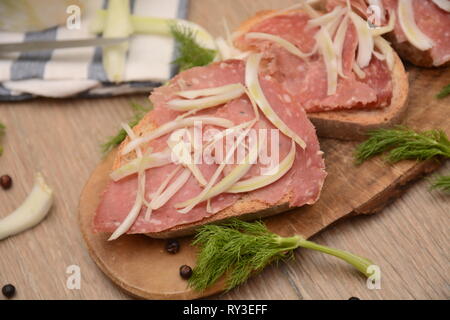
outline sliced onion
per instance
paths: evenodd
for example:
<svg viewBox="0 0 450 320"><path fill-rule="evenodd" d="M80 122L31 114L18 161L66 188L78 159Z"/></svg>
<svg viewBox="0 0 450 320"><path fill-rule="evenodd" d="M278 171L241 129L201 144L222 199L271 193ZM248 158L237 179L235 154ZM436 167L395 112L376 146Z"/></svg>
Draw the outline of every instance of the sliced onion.
<svg viewBox="0 0 450 320"><path fill-rule="evenodd" d="M176 169L171 172L162 183L154 194L151 194L150 197L151 199L155 199L159 197L161 194L167 187L170 182L176 174L180 171L182 167L177 165ZM147 209L145 215L145 221L149 221L151 217L151 215L153 211L150 203L146 203Z"/></svg>
<svg viewBox="0 0 450 320"><path fill-rule="evenodd" d="M331 38L333 39L337 31L337 30L341 23L342 19L342 15L344 15L345 14L347 10L344 8L343 9L336 18L331 21L325 25L325 27L327 30Z"/></svg>
<svg viewBox="0 0 450 320"><path fill-rule="evenodd" d="M179 111L200 110L221 105L229 101L237 98L244 94L244 89L241 85L227 92L209 97L191 100L176 99L168 102L167 105L169 108L174 110Z"/></svg>
<svg viewBox="0 0 450 320"><path fill-rule="evenodd" d="M382 27L371 29L372 36L379 36L390 32L394 30L396 21L396 15L394 11L390 11L390 16L389 21L387 25Z"/></svg>
<svg viewBox="0 0 450 320"><path fill-rule="evenodd" d="M282 47L292 54L304 60L309 57L315 53L315 50L312 51L308 53L304 53L296 46L290 42L286 40L281 37L266 33L252 32L253 33L249 33L244 36L248 39L266 40L274 42Z"/></svg>
<svg viewBox="0 0 450 320"><path fill-rule="evenodd" d="M385 13L386 11L383 4L383 0L369 0L366 2L368 2L370 6L377 7L379 10L379 12L382 24L385 20ZM374 13L377 14L377 12Z"/></svg>
<svg viewBox="0 0 450 320"><path fill-rule="evenodd" d="M398 1L398 11L399 21L402 28L408 41L420 50L424 51L428 50L432 48L434 44L432 40L420 30L415 21L413 8L411 0L405 0L401 1Z"/></svg>
<svg viewBox="0 0 450 320"><path fill-rule="evenodd" d="M310 19L307 24L308 26L313 27L320 27L325 26L336 19L338 19L343 13L346 9L342 7L338 6L336 6L332 11L326 14L320 16L316 18Z"/></svg>
<svg viewBox="0 0 450 320"><path fill-rule="evenodd" d="M326 67L327 71L327 85L328 83L327 94L332 95L336 93L337 89L338 76L337 57L333 43L330 36L325 28L321 28L316 35L316 39L319 47L319 51L322 53Z"/></svg>
<svg viewBox="0 0 450 320"><path fill-rule="evenodd" d="M113 233L108 240L109 241L115 240L128 231L134 223L138 217L144 203L145 199L145 187L146 181L145 170L143 169L142 162L143 154L140 146L136 151L138 158L139 162L138 173L138 183L137 192L134 205L130 211L127 216L119 226ZM122 124L123 128L127 133L132 142L138 138L128 124Z"/></svg>
<svg viewBox="0 0 450 320"><path fill-rule="evenodd" d="M192 136L188 130L189 143L183 141L183 136L187 129L180 129L180 132L175 131L171 136L168 141L169 148L172 150L172 157L174 157L176 161L181 163L185 167L190 170L201 186L206 186L207 182L202 173L196 164L196 161L200 160L201 153L199 153L195 162L191 154L192 147L191 143L193 142Z"/></svg>
<svg viewBox="0 0 450 320"><path fill-rule="evenodd" d="M450 12L450 1L448 0L432 0L438 7L447 12Z"/></svg>
<svg viewBox="0 0 450 320"><path fill-rule="evenodd" d="M353 65L352 69L354 73L359 77L357 78L364 79L365 79L366 75L365 73L359 66L355 61L353 64Z"/></svg>
<svg viewBox="0 0 450 320"><path fill-rule="evenodd" d="M152 131L148 134L138 138L131 141L127 144L122 152L122 156L123 155L127 154L135 149L141 145L155 139L170 133L175 130L186 127L192 127L197 120L203 124L213 125L226 128L232 127L234 125L232 121L228 120L229 119L207 116L198 116L196 117L190 117L169 122Z"/></svg>
<svg viewBox="0 0 450 320"><path fill-rule="evenodd" d="M283 177L292 167L295 160L296 154L296 144L292 139L292 144L291 149L289 153L283 161L278 165L277 170L273 174L267 175L256 176L249 179L240 181L235 184L231 188L226 191L229 193L241 193L253 191L262 188L271 184L277 181Z"/></svg>
<svg viewBox="0 0 450 320"><path fill-rule="evenodd" d="M23 203L15 210L11 214L0 220L0 240L4 239L22 232L35 226L41 222L47 215L53 203L53 192L49 186L45 183L44 179L40 173L36 175L33 188Z"/></svg>
<svg viewBox="0 0 450 320"><path fill-rule="evenodd" d="M167 188L167 189L158 196L153 199L150 204L150 206L152 210L156 210L160 208L166 204L186 183L189 179L191 175L191 171L188 169L184 169L177 179L171 184Z"/></svg>
<svg viewBox="0 0 450 320"><path fill-rule="evenodd" d="M252 121L242 123L236 126L222 131L213 136L211 140L205 145L204 149L204 153L209 153L210 149L214 147L217 142L235 132L247 128L250 124L254 122L254 120L250 120Z"/></svg>
<svg viewBox="0 0 450 320"><path fill-rule="evenodd" d="M257 121L252 121L248 128L242 133L237 137L236 141L231 149L227 153L225 159L219 166L211 178L207 186L203 189L201 193L195 197L182 203L176 204L174 208L184 208L178 211L183 214L185 214L192 210L196 205L208 199L213 197L212 194L218 194L222 193L240 179L247 172L250 167L249 166L247 170L238 180L234 181L238 174L244 172L246 168L245 166L241 167L239 172L234 172L234 175L225 180L225 178L219 183L222 189L225 188L225 190L220 190L214 185L222 172L229 161L233 156L237 148L244 140L248 133L256 122ZM258 149L253 146L256 150L256 157L258 154ZM246 163L242 164L243 165L250 163L250 160ZM227 185L232 181L234 182L230 185Z"/></svg>
<svg viewBox="0 0 450 320"><path fill-rule="evenodd" d="M311 6L309 1L307 1L307 2L303 4L303 10L312 18L317 18L321 16L321 14Z"/></svg>
<svg viewBox="0 0 450 320"><path fill-rule="evenodd" d="M337 65L338 73L341 77L346 78L347 78L343 71L343 53L344 45L348 28L348 16L346 15L340 25L336 33L335 39L333 44L337 58Z"/></svg>
<svg viewBox="0 0 450 320"><path fill-rule="evenodd" d="M234 84L231 84L219 87L210 88L197 90L190 90L178 92L177 95L184 98L189 99L195 99L201 97L205 97L218 95L226 93L231 92L238 89L243 89L242 84L238 83Z"/></svg>
<svg viewBox="0 0 450 320"><path fill-rule="evenodd" d="M383 54L376 51L373 51L373 54L378 60L383 61L387 58L383 55Z"/></svg>
<svg viewBox="0 0 450 320"><path fill-rule="evenodd" d="M131 175L136 174L139 170L139 166L142 165L144 171L151 168L155 168L167 165L167 164L171 163L171 154L168 148L166 151L155 153L145 156L141 159L137 158L133 160L119 168L113 171L110 175L111 179L116 182L121 180Z"/></svg>
<svg viewBox="0 0 450 320"><path fill-rule="evenodd" d="M245 77L246 85L250 94L251 98L255 101L260 109L273 125L277 128L284 134L294 140L302 149L306 149L306 143L294 132L282 121L272 108L270 104L264 94L259 82L259 66L262 56L261 54L251 54L248 58L246 64L246 73Z"/></svg>
<svg viewBox="0 0 450 320"><path fill-rule="evenodd" d="M381 52L385 57L386 58L386 62L390 70L393 70L395 63L394 55L394 51L392 47L390 46L389 42L384 39L383 37L379 36L374 38L374 42L375 40L375 45Z"/></svg>
<svg viewBox="0 0 450 320"><path fill-rule="evenodd" d="M247 52L244 52L240 50L234 46L229 42L221 37L217 37L215 41L221 57L221 60L236 59L243 59L247 54Z"/></svg>
<svg viewBox="0 0 450 320"><path fill-rule="evenodd" d="M369 65L371 60L374 47L374 41L370 30L366 21L365 21L359 16L355 12L350 12L350 17L356 28L358 36L358 49L357 62L360 68L364 68Z"/></svg>

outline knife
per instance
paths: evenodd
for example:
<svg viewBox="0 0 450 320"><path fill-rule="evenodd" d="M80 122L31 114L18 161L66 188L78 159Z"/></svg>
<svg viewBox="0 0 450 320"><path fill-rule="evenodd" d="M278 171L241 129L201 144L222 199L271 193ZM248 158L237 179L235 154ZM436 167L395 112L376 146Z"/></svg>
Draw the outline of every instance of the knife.
<svg viewBox="0 0 450 320"><path fill-rule="evenodd" d="M0 53L19 52L25 52L47 50L56 49L77 48L82 47L105 46L119 44L130 40L130 37L123 37L121 38L94 38L88 39L66 40L59 41L55 40L51 41L35 41L16 43L0 43Z"/></svg>

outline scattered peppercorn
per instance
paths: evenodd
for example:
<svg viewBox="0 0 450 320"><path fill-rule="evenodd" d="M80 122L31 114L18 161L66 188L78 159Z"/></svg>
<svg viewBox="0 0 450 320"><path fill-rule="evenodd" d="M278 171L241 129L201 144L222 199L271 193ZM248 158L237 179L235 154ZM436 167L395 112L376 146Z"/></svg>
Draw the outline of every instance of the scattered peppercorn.
<svg viewBox="0 0 450 320"><path fill-rule="evenodd" d="M169 239L171 240L167 240L166 243L165 247L167 252L173 254L179 253L178 252L180 248L180 245L178 241L174 239Z"/></svg>
<svg viewBox="0 0 450 320"><path fill-rule="evenodd" d="M4 175L0 177L0 184L3 189L6 190L10 189L12 185L12 178L8 175Z"/></svg>
<svg viewBox="0 0 450 320"><path fill-rule="evenodd" d="M351 297L347 300L361 300L357 297Z"/></svg>
<svg viewBox="0 0 450 320"><path fill-rule="evenodd" d="M193 274L192 268L186 265L182 265L180 268L180 275L183 279L187 280L188 279L192 276L192 272Z"/></svg>
<svg viewBox="0 0 450 320"><path fill-rule="evenodd" d="M9 299L13 297L15 294L16 289L15 288L12 284L8 284L2 287L2 293L5 297Z"/></svg>

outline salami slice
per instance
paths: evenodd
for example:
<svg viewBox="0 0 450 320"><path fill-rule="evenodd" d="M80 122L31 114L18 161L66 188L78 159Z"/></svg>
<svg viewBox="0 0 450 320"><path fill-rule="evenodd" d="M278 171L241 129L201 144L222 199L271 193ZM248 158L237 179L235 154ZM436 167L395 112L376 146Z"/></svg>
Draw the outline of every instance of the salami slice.
<svg viewBox="0 0 450 320"><path fill-rule="evenodd" d="M212 211L217 212L232 205L243 197L265 203L269 206L274 204L287 194L291 195L290 205L294 207L314 203L318 199L326 175L324 162L315 130L301 107L274 79L262 75L260 81L264 92L272 107L282 120L306 142L307 146L304 150L297 146L295 162L292 167L281 179L266 187L246 194L233 194L223 193L211 200ZM211 88L237 83L244 84L244 61L230 60L203 67L198 67L183 72L170 81L168 85L156 89L151 96L155 109L144 118L135 131L140 134L139 130L153 125L158 126L173 120L182 113L168 109L167 103L176 97L178 91ZM200 204L186 214L179 213L175 208L176 204L192 198L201 192L202 186L191 176L186 184L161 208L153 211L150 221L145 219L145 206L128 233L139 234L161 232L180 225L200 221L211 216L208 212L205 203ZM94 220L94 229L98 232L113 232L125 218L132 207L137 193L137 176L132 176L117 182L110 182L103 195ZM200 111L197 115L207 114L231 120L236 125L246 122L255 118L253 107L248 97L244 95L223 105ZM153 194L175 167L174 163L158 168L146 170L146 194ZM291 146L291 139L279 132L279 138L276 142L279 146L279 155L282 160L289 153ZM164 146L167 135L145 145L143 149L161 150ZM218 165L204 163L199 166L207 181L215 171ZM261 113L255 129L277 129ZM260 175L264 165L257 162L244 178ZM116 163L116 167L125 164L129 159L121 158ZM271 145L271 135L267 135Z"/></svg>
<svg viewBox="0 0 450 320"><path fill-rule="evenodd" d="M298 11L269 17L257 23L235 40L235 45L242 50L260 51L264 54L266 66L264 73L276 79L281 83L284 89L292 95L295 100L301 103L307 112L317 112L346 109L375 108L382 108L388 106L392 97L392 81L389 68L385 62L378 60L374 55L368 67L364 68L365 78L361 79L352 71L353 64L357 48L358 40L355 27L350 23L345 37L344 48L342 55L344 77L339 77L336 94L327 95L327 71L323 55L317 53L305 60L294 55L276 43L258 39L249 39L244 36L251 32L266 33L280 37L290 42L303 52L311 52L316 44L315 35L319 29L308 26L310 15Z"/></svg>

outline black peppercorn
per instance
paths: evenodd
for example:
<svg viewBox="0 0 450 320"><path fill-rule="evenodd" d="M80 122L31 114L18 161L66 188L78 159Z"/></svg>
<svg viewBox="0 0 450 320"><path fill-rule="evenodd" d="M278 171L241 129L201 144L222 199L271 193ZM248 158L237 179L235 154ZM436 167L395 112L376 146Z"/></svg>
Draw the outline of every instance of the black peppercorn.
<svg viewBox="0 0 450 320"><path fill-rule="evenodd" d="M173 254L179 253L178 252L180 248L180 245L178 241L174 239L169 239L171 240L167 240L165 247L167 252Z"/></svg>
<svg viewBox="0 0 450 320"><path fill-rule="evenodd" d="M12 178L8 175L4 175L0 177L0 184L3 189L6 190L10 189L12 185Z"/></svg>
<svg viewBox="0 0 450 320"><path fill-rule="evenodd" d="M7 298L12 298L15 294L16 289L15 288L12 284L8 284L4 286L3 286L2 290L2 294Z"/></svg>
<svg viewBox="0 0 450 320"><path fill-rule="evenodd" d="M187 280L188 279L191 277L193 272L191 267L190 267L186 265L182 265L180 268L180 275L182 278Z"/></svg>
<svg viewBox="0 0 450 320"><path fill-rule="evenodd" d="M357 297L351 297L347 300L361 300Z"/></svg>

